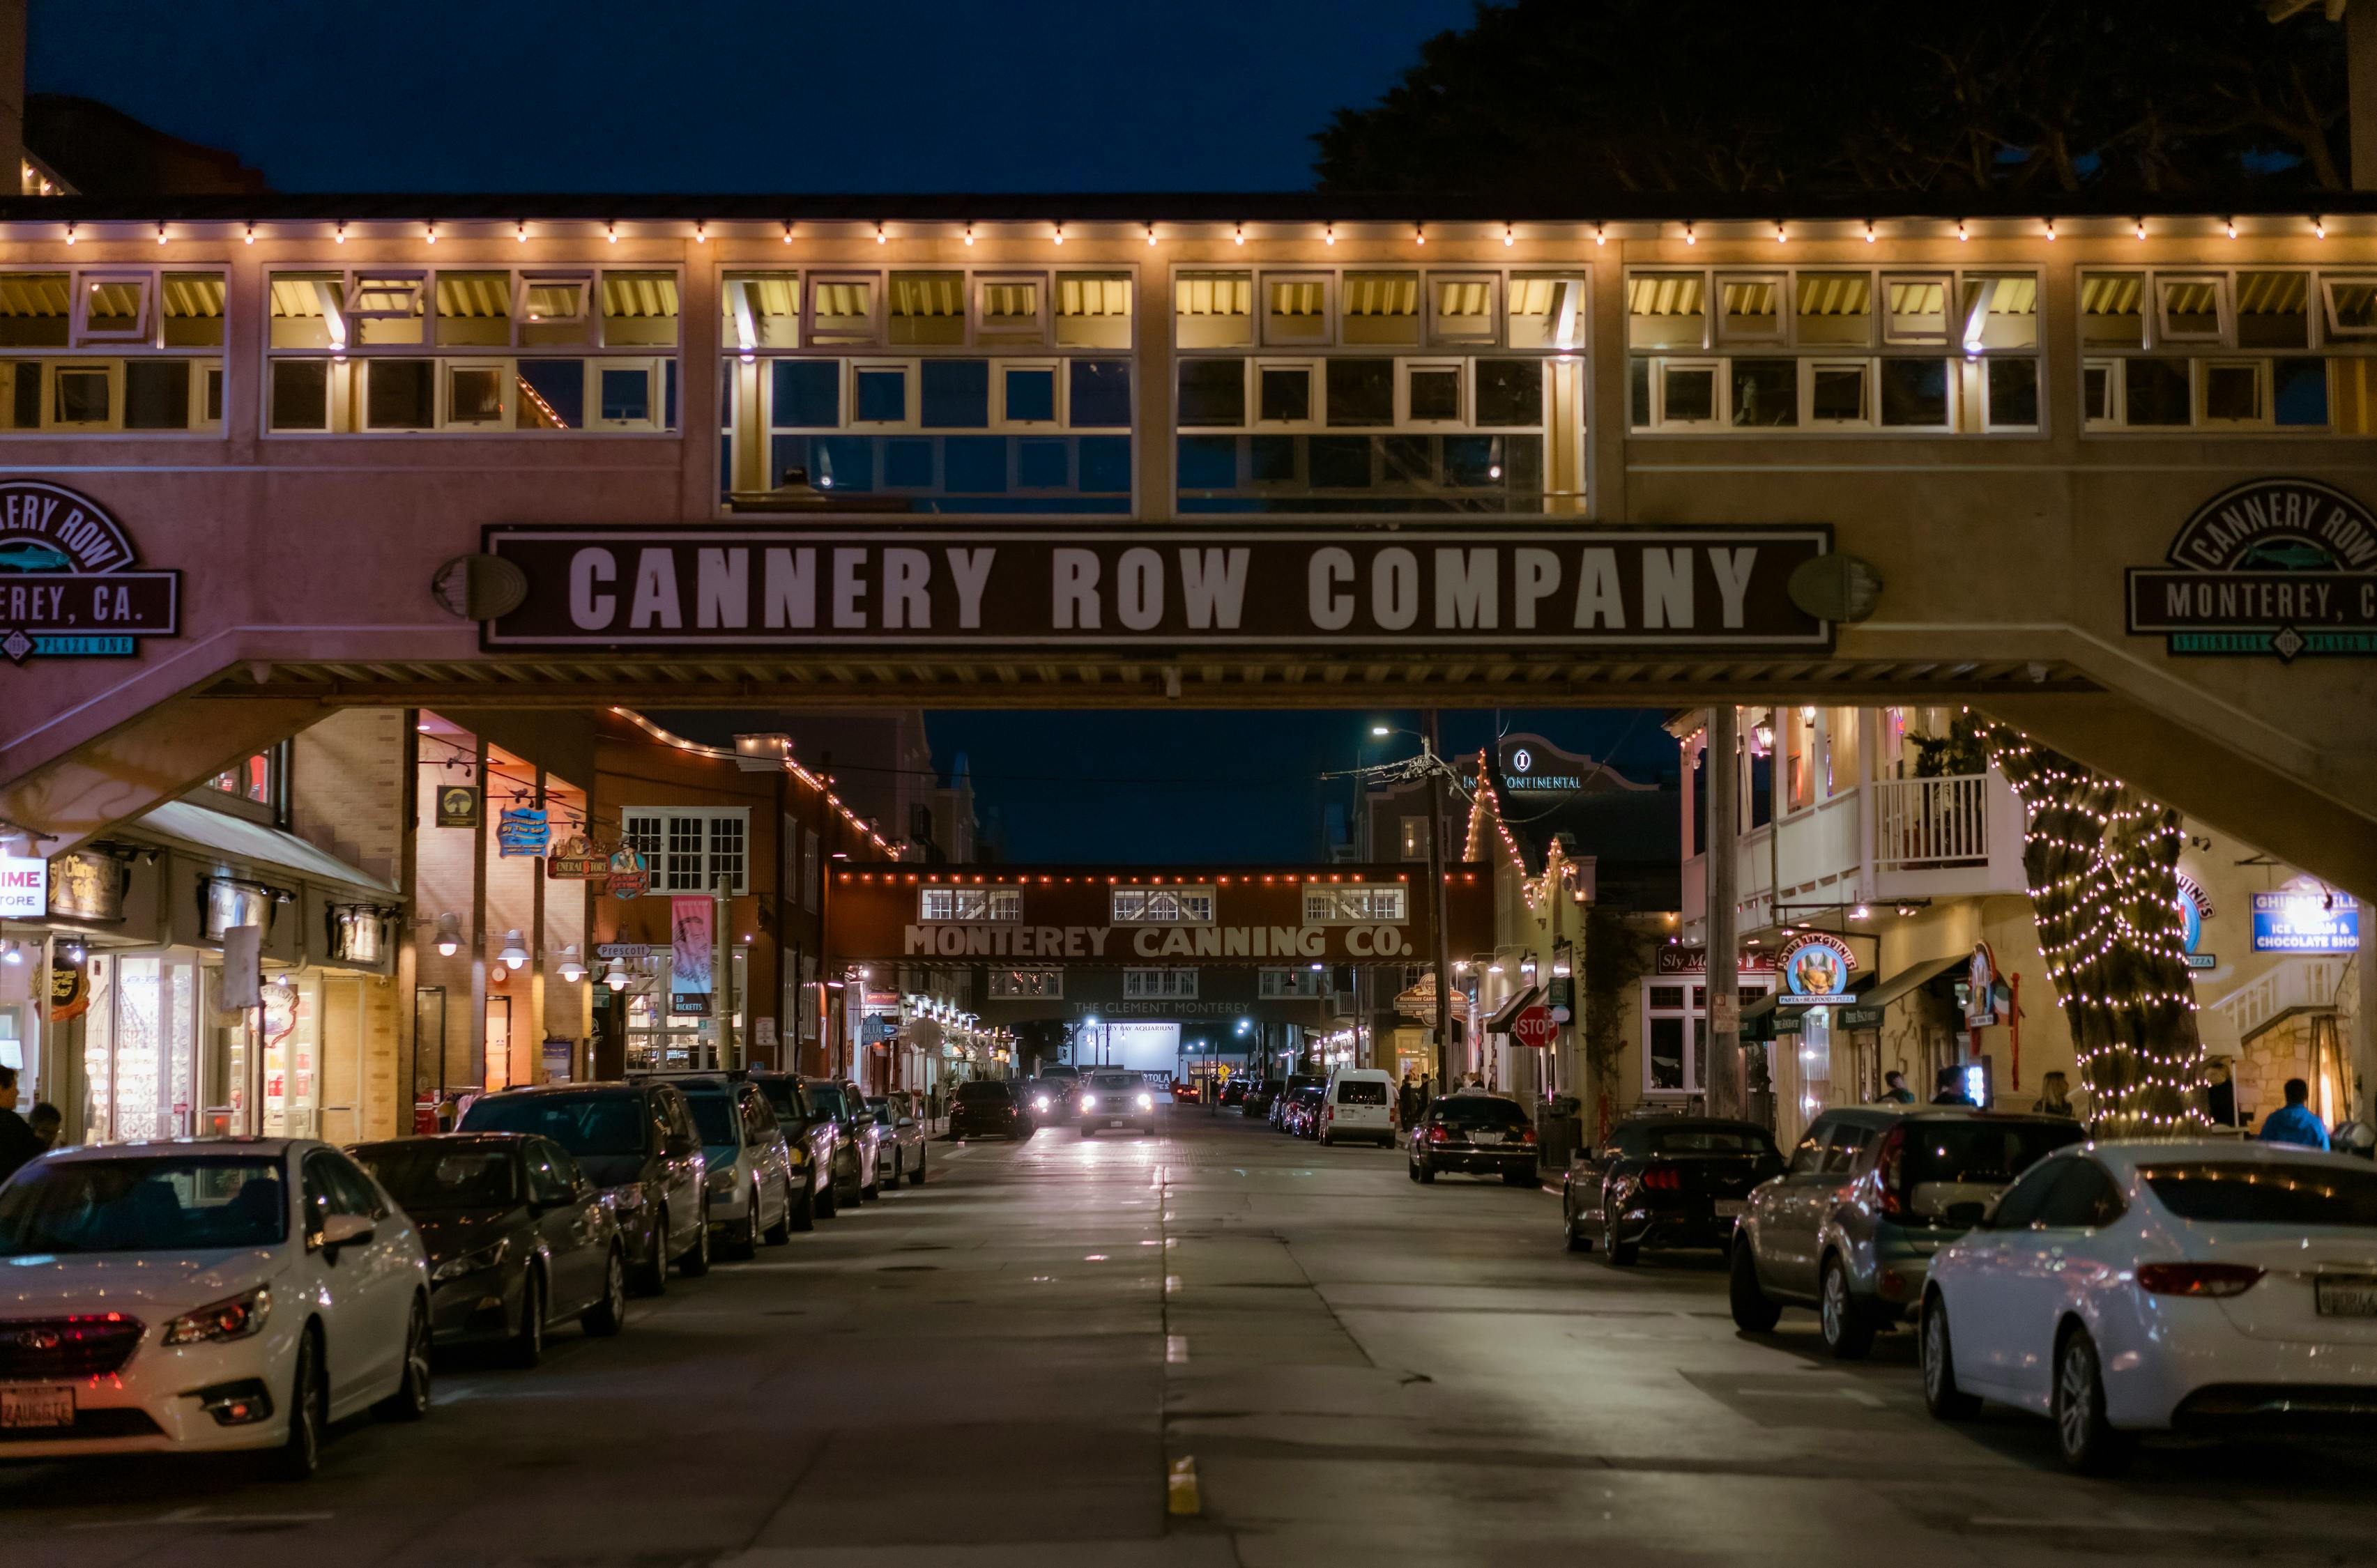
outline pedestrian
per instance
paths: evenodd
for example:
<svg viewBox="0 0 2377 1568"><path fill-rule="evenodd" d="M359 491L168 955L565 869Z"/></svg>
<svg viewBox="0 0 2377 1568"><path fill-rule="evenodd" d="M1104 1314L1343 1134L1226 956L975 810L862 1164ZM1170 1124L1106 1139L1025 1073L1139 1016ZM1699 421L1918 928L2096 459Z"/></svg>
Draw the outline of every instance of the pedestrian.
<svg viewBox="0 0 2377 1568"><path fill-rule="evenodd" d="M2324 1151L2331 1147L2328 1133L2316 1114L2308 1106L2310 1087L2302 1078L2290 1078L2284 1083L2285 1107L2264 1118L2259 1135L2261 1141L2302 1146Z"/></svg>
<svg viewBox="0 0 2377 1568"><path fill-rule="evenodd" d="M1941 1067L1936 1075L1936 1092L1930 1103L1934 1105L1955 1105L1971 1106L1975 1103L1966 1092L1964 1068L1953 1064Z"/></svg>
<svg viewBox="0 0 2377 1568"><path fill-rule="evenodd" d="M63 1114L55 1106L44 1101L35 1103L28 1119L31 1131L44 1151L55 1146L63 1126Z"/></svg>
<svg viewBox="0 0 2377 1568"><path fill-rule="evenodd" d="M21 1167L46 1150L24 1118L16 1110L19 1099L18 1068L0 1064L0 1182L4 1182Z"/></svg>
<svg viewBox="0 0 2377 1568"><path fill-rule="evenodd" d="M1882 1102L1912 1105L1915 1101L1915 1095L1905 1085L1904 1073L1893 1069L1884 1075L1884 1090L1881 1097Z"/></svg>
<svg viewBox="0 0 2377 1568"><path fill-rule="evenodd" d="M1411 1071L1407 1068L1399 1087L1397 1110L1399 1126L1407 1129L1412 1125L1417 1115L1420 1089Z"/></svg>
<svg viewBox="0 0 2377 1568"><path fill-rule="evenodd" d="M2067 1075L2059 1070L2050 1070L2042 1076L2042 1096L2031 1107L2034 1113L2076 1119L2076 1111L2070 1099Z"/></svg>

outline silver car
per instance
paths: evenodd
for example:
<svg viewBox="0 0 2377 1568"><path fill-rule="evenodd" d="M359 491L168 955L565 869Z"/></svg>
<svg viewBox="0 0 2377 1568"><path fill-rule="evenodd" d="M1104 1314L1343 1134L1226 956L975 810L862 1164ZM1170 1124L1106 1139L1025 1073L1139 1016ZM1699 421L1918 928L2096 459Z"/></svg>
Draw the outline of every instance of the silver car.
<svg viewBox="0 0 2377 1568"><path fill-rule="evenodd" d="M2084 1136L2077 1122L2055 1116L2001 1114L1968 1108L1876 1106L1828 1111L1810 1125L1783 1173L1754 1189L1735 1231L1730 1258L1731 1313L1738 1327L1755 1333L1773 1328L1786 1304L1816 1308L1826 1347L1836 1359L1860 1359L1881 1327L1898 1321L1921 1301L1931 1256L1978 1221L1989 1203L2024 1170L2050 1152Z"/></svg>
<svg viewBox="0 0 2377 1568"><path fill-rule="evenodd" d="M885 1096L870 1097L866 1102L878 1130L878 1161L890 1161L878 1178L883 1186L896 1186L903 1176L910 1185L922 1185L926 1180L927 1132L918 1113L917 1096L907 1090L895 1090Z"/></svg>
<svg viewBox="0 0 2377 1568"><path fill-rule="evenodd" d="M762 1238L772 1246L790 1240L795 1183L787 1140L764 1094L756 1085L724 1079L686 1079L679 1082L699 1131L706 1158L710 1224L720 1233L722 1251L727 1258L750 1258Z"/></svg>

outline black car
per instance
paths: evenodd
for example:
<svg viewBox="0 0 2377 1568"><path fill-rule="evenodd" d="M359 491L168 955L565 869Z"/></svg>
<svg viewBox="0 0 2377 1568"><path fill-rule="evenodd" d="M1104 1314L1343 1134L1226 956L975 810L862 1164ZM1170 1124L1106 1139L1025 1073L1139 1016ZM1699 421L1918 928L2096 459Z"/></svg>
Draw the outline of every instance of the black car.
<svg viewBox="0 0 2377 1568"><path fill-rule="evenodd" d="M705 1155L684 1093L669 1083L552 1085L503 1091L475 1099L465 1112L458 1133L512 1132L549 1137L574 1157L589 1178L610 1196L626 1243L632 1285L645 1295L663 1291L671 1262L688 1278L708 1273L711 1258Z"/></svg>
<svg viewBox="0 0 2377 1568"><path fill-rule="evenodd" d="M841 1127L838 1120L822 1112L808 1098L802 1079L785 1073L751 1069L742 1075L760 1090L774 1112L787 1140L797 1182L792 1225L794 1230L812 1230L816 1218L830 1218L836 1211L835 1170L840 1164Z"/></svg>
<svg viewBox="0 0 2377 1568"><path fill-rule="evenodd" d="M827 1213L845 1204L854 1207L878 1195L877 1128L860 1093L845 1080L814 1077L803 1079L802 1089L818 1114L836 1123L837 1144L830 1184L832 1202Z"/></svg>
<svg viewBox="0 0 2377 1568"><path fill-rule="evenodd" d="M1751 1189L1783 1171L1784 1161L1770 1134L1759 1124L1721 1119L1657 1117L1621 1122L1604 1148L1574 1158L1562 1181L1563 1231L1570 1251L1587 1251L1599 1244L1611 1264L1631 1263L1640 1246L1728 1249Z"/></svg>
<svg viewBox="0 0 2377 1568"><path fill-rule="evenodd" d="M1485 1093L1463 1093L1435 1099L1414 1128L1410 1145L1409 1173L1413 1182L1432 1182L1439 1173L1451 1171L1499 1175L1508 1185L1537 1186L1538 1135L1525 1109L1515 1100Z"/></svg>
<svg viewBox="0 0 2377 1568"><path fill-rule="evenodd" d="M1246 1080L1234 1078L1223 1084L1219 1104L1225 1106L1243 1106L1248 1094L1248 1086Z"/></svg>
<svg viewBox="0 0 2377 1568"><path fill-rule="evenodd" d="M1280 1086L1273 1082L1264 1081L1248 1086L1239 1104L1242 1115L1250 1118L1268 1115L1280 1096Z"/></svg>
<svg viewBox="0 0 2377 1568"><path fill-rule="evenodd" d="M1291 1075L1280 1087L1275 1096L1266 1108L1268 1119L1272 1126L1284 1128L1284 1116L1292 1097L1297 1090L1308 1087L1319 1088L1324 1086L1326 1081L1322 1076L1308 1075Z"/></svg>
<svg viewBox="0 0 2377 1568"><path fill-rule="evenodd" d="M975 1080L959 1085L950 1109L949 1132L953 1138L994 1135L1027 1139L1036 1126L1033 1111L1018 1091L1018 1086L1000 1080Z"/></svg>
<svg viewBox="0 0 2377 1568"><path fill-rule="evenodd" d="M503 1341L514 1364L533 1367L541 1358L547 1325L575 1317L591 1336L614 1336L623 1327L627 1289L626 1256L612 1207L567 1151L547 1138L512 1134L457 1134L362 1144L350 1150L414 1221L428 1256L433 1337L440 1345L480 1339Z"/></svg>

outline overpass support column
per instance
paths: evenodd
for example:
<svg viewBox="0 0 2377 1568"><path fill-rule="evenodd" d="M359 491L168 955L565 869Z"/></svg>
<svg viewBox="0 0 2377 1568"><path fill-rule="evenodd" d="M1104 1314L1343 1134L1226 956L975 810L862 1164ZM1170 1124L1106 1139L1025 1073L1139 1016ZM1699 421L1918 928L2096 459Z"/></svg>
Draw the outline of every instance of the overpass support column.
<svg viewBox="0 0 2377 1568"><path fill-rule="evenodd" d="M1706 752L1703 849L1706 885L1704 934L1707 1038L1700 1063L1708 1114L1737 1118L1747 1113L1747 1099L1738 1000L1737 849L1738 839L1738 710L1728 703L1710 708Z"/></svg>

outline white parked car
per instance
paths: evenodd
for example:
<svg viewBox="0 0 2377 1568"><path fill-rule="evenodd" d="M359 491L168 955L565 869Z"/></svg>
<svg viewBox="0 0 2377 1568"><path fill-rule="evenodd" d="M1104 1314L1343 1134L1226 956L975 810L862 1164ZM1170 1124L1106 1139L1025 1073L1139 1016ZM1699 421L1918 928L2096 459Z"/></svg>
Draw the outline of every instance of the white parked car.
<svg viewBox="0 0 2377 1568"><path fill-rule="evenodd" d="M310 1140L239 1140L125 1145L56 1151L21 1169L0 1191L0 1456L17 1459L154 1452L268 1450L273 1469L294 1479L313 1474L328 1426L365 1408L395 1420L418 1420L429 1406L430 1334L426 1255L411 1220L369 1175L338 1150Z"/></svg>
<svg viewBox="0 0 2377 1568"><path fill-rule="evenodd" d="M2053 1418L2065 1461L2084 1473L2108 1473L2127 1463L2139 1432L2321 1416L2359 1418L2377 1428L2377 1170L2361 1160L2290 1146L2210 1140L2079 1144L2040 1161L2007 1188L1978 1225L1933 1258L1920 1313L1926 1402L1941 1420L1967 1418L1985 1397Z"/></svg>
<svg viewBox="0 0 2377 1568"><path fill-rule="evenodd" d="M1392 1075L1382 1069L1338 1068L1327 1083L1320 1115L1318 1140L1325 1146L1346 1141L1374 1141L1388 1148L1394 1146L1393 1104L1395 1086Z"/></svg>

